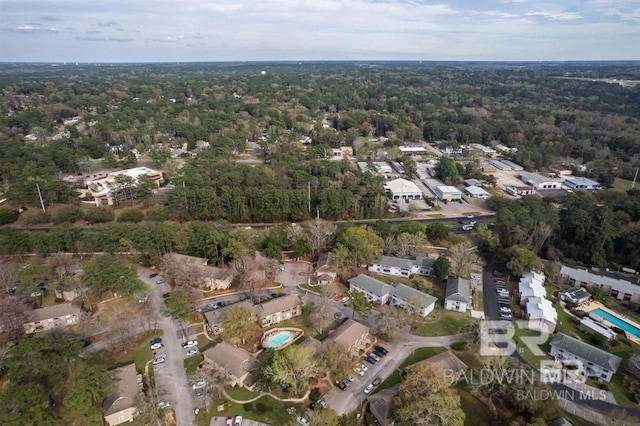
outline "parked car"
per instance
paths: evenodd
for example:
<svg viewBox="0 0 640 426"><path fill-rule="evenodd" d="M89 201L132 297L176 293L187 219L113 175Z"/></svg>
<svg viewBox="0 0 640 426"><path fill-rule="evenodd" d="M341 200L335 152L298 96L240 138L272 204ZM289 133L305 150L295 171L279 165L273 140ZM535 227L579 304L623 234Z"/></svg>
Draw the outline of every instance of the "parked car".
<svg viewBox="0 0 640 426"><path fill-rule="evenodd" d="M233 426L233 418L231 417L227 417L225 424L225 426Z"/></svg>
<svg viewBox="0 0 640 426"><path fill-rule="evenodd" d="M350 300L348 296L343 297L340 301L343 304L345 304Z"/></svg>
<svg viewBox="0 0 640 426"><path fill-rule="evenodd" d="M161 409L166 408L170 406L170 403L166 401L160 401L158 404L158 408Z"/></svg>
<svg viewBox="0 0 640 426"><path fill-rule="evenodd" d="M354 382L355 378L351 375L348 375L346 379L347 380L350 382Z"/></svg>
<svg viewBox="0 0 640 426"><path fill-rule="evenodd" d="M368 368L365 364L361 363L360 363L355 366L366 372L368 369Z"/></svg>
<svg viewBox="0 0 640 426"><path fill-rule="evenodd" d="M242 416L236 416L234 420L234 426L241 426L243 422L243 420Z"/></svg>
<svg viewBox="0 0 640 426"><path fill-rule="evenodd" d="M379 357L381 358L387 355L383 352L379 350L374 348L374 349L373 353Z"/></svg>
<svg viewBox="0 0 640 426"><path fill-rule="evenodd" d="M157 357L152 360L152 364L155 365L157 365L165 362L165 358L163 357Z"/></svg>
<svg viewBox="0 0 640 426"><path fill-rule="evenodd" d="M510 313L511 311L512 310L508 307L500 307L500 312L505 312Z"/></svg>
<svg viewBox="0 0 640 426"><path fill-rule="evenodd" d="M347 386L343 381L337 380L334 383L334 385L338 387L340 389L344 391L345 389L346 391Z"/></svg>
<svg viewBox="0 0 640 426"><path fill-rule="evenodd" d="M182 347L186 349L186 348L190 348L198 346L197 345L197 341L191 341L191 340L182 344Z"/></svg>
<svg viewBox="0 0 640 426"><path fill-rule="evenodd" d="M354 366L353 369L358 375L363 376L364 376L365 372L365 371L361 369L357 366Z"/></svg>
<svg viewBox="0 0 640 426"><path fill-rule="evenodd" d="M160 284L165 283L165 280L162 278L161 278L157 280L156 283L156 284Z"/></svg>
<svg viewBox="0 0 640 426"><path fill-rule="evenodd" d="M374 349L384 354L385 356L388 355L389 351L385 348L377 345L377 346L374 347Z"/></svg>
<svg viewBox="0 0 640 426"><path fill-rule="evenodd" d="M334 315L334 319L338 320L339 319L341 318L343 314L340 312L336 312Z"/></svg>
<svg viewBox="0 0 640 426"><path fill-rule="evenodd" d="M377 361L373 358L369 356L367 356L363 359L367 362L371 364L375 364Z"/></svg>
<svg viewBox="0 0 640 426"><path fill-rule="evenodd" d="M297 421L300 425L307 426L309 425L309 421L305 418L303 417L299 417L298 416Z"/></svg>
<svg viewBox="0 0 640 426"><path fill-rule="evenodd" d="M206 382L203 380L199 380L201 381L196 381L192 386L193 389L195 390L204 388L206 386Z"/></svg>
<svg viewBox="0 0 640 426"><path fill-rule="evenodd" d="M326 403L324 399L318 399L317 402L317 404L321 406L322 408L326 408Z"/></svg>
<svg viewBox="0 0 640 426"><path fill-rule="evenodd" d="M153 350L161 349L163 346L164 345L160 342L152 344L151 343L150 349Z"/></svg>
<svg viewBox="0 0 640 426"><path fill-rule="evenodd" d="M196 348L195 348L188 350L186 353L186 357L189 357L194 355L198 353L198 349Z"/></svg>
<svg viewBox="0 0 640 426"><path fill-rule="evenodd" d="M161 343L162 342L162 338L155 338L151 340L150 339L150 344L152 345L157 343Z"/></svg>
<svg viewBox="0 0 640 426"><path fill-rule="evenodd" d="M159 275L157 273L153 273L149 275L149 278L154 278Z"/></svg>
<svg viewBox="0 0 640 426"><path fill-rule="evenodd" d="M373 352L369 354L369 357L373 358L376 362L381 360L381 358L375 353Z"/></svg>
<svg viewBox="0 0 640 426"><path fill-rule="evenodd" d="M375 386L379 386L382 381L383 380L379 377L376 377L372 383Z"/></svg>
<svg viewBox="0 0 640 426"><path fill-rule="evenodd" d="M217 302L217 306L220 307L224 307L226 306L226 302L222 301L218 301L220 302Z"/></svg>
<svg viewBox="0 0 640 426"><path fill-rule="evenodd" d="M372 392L375 386L373 384L369 384L364 390L364 394L368 395L368 394Z"/></svg>
<svg viewBox="0 0 640 426"><path fill-rule="evenodd" d="M244 295L241 295L239 300L242 301L244 301L248 299L248 296Z"/></svg>
<svg viewBox="0 0 640 426"><path fill-rule="evenodd" d="M170 297L171 293L172 292L167 292L162 295L162 297L166 299Z"/></svg>

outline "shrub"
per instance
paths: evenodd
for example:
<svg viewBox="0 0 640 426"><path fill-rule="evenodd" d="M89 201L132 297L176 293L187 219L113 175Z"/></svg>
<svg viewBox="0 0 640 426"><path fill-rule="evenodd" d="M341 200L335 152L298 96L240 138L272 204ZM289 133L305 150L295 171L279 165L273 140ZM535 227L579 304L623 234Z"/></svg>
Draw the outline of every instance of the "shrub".
<svg viewBox="0 0 640 426"><path fill-rule="evenodd" d="M255 407L257 413L262 414L266 413L268 411L268 407L265 404L261 403L257 403Z"/></svg>
<svg viewBox="0 0 640 426"><path fill-rule="evenodd" d="M171 217L171 213L169 211L165 206L161 205L157 205L149 208L146 212L146 216L147 220L153 221L160 222L167 220Z"/></svg>
<svg viewBox="0 0 640 426"><path fill-rule="evenodd" d="M59 224L64 222L68 222L73 223L83 218L84 216L82 210L79 206L73 205L63 205L57 210L52 214L52 222L55 224Z"/></svg>
<svg viewBox="0 0 640 426"><path fill-rule="evenodd" d="M599 389L607 391L609 390L609 386L605 383L600 383L598 387L599 387Z"/></svg>
<svg viewBox="0 0 640 426"><path fill-rule="evenodd" d="M461 351L466 349L467 347L467 342L463 341L460 342L452 343L451 348L457 351Z"/></svg>
<svg viewBox="0 0 640 426"><path fill-rule="evenodd" d="M136 223L144 220L144 215L142 211L136 208L127 208L122 210L118 216L118 222L132 222Z"/></svg>
<svg viewBox="0 0 640 426"><path fill-rule="evenodd" d="M247 412L253 412L254 407L252 403L248 402L250 403L244 403L243 405L243 409Z"/></svg>
<svg viewBox="0 0 640 426"><path fill-rule="evenodd" d="M110 207L86 206L84 216L86 221L92 224L100 223L104 223L108 222L113 221L114 217L114 213L112 208Z"/></svg>
<svg viewBox="0 0 640 426"><path fill-rule="evenodd" d="M25 225L31 226L34 225L50 223L51 221L51 216L49 213L38 210L31 210L24 213L23 216Z"/></svg>
<svg viewBox="0 0 640 426"><path fill-rule="evenodd" d="M18 218L20 214L17 210L6 208L0 208L0 225L4 225L14 223Z"/></svg>

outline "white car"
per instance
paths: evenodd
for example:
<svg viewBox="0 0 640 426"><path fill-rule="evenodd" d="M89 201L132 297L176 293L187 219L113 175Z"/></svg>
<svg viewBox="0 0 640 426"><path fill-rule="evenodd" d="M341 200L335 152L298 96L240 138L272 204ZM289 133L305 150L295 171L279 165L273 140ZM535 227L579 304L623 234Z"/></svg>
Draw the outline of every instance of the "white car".
<svg viewBox="0 0 640 426"><path fill-rule="evenodd" d="M159 343L155 343L150 346L151 350L155 350L160 349L164 346L163 345L160 341Z"/></svg>
<svg viewBox="0 0 640 426"><path fill-rule="evenodd" d="M345 304L350 300L349 297L346 296L344 297L339 301L343 304Z"/></svg>
<svg viewBox="0 0 640 426"><path fill-rule="evenodd" d="M368 368L365 364L361 363L360 363L355 366L361 369L361 370L366 372Z"/></svg>
<svg viewBox="0 0 640 426"><path fill-rule="evenodd" d="M203 388L206 386L206 382L203 380L202 380L195 382L192 386L192 388L195 390Z"/></svg>
<svg viewBox="0 0 640 426"><path fill-rule="evenodd" d="M189 357L194 355L198 353L198 351L195 347L194 349L190 349L190 350L186 352L186 356Z"/></svg>
<svg viewBox="0 0 640 426"><path fill-rule="evenodd" d="M501 312L510 313L511 311L511 309L507 307L501 307L500 310Z"/></svg>
<svg viewBox="0 0 640 426"><path fill-rule="evenodd" d="M365 372L357 366L356 365L353 369L358 375L363 376L364 376Z"/></svg>
<svg viewBox="0 0 640 426"><path fill-rule="evenodd" d="M165 358L163 357L153 358L152 363L153 365L157 365L165 362Z"/></svg>
<svg viewBox="0 0 640 426"><path fill-rule="evenodd" d="M160 401L158 404L158 408L162 409L170 406L170 403L166 401Z"/></svg>
<svg viewBox="0 0 640 426"><path fill-rule="evenodd" d="M309 421L305 418L303 417L299 417L298 416L297 421L300 425L307 426L309 425Z"/></svg>
<svg viewBox="0 0 640 426"><path fill-rule="evenodd" d="M165 282L166 281L162 278L161 278L157 280L156 279L156 284L161 284Z"/></svg>
<svg viewBox="0 0 640 426"><path fill-rule="evenodd" d="M197 345L197 341L188 341L184 343L183 343L182 347L186 349L186 348L190 348L198 346Z"/></svg>
<svg viewBox="0 0 640 426"><path fill-rule="evenodd" d="M369 384L364 390L364 393L367 395L372 392L375 386L373 384Z"/></svg>

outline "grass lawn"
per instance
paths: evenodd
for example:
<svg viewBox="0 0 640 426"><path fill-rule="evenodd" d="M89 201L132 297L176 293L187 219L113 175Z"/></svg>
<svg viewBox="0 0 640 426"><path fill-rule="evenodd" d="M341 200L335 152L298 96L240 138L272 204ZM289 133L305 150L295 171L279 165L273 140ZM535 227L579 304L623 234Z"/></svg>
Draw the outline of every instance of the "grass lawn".
<svg viewBox="0 0 640 426"><path fill-rule="evenodd" d="M140 316L140 311L139 306L134 306L125 300L119 297L117 297L100 304L98 310L95 315L95 317L101 326L107 326L117 321L121 318L132 319L136 318Z"/></svg>
<svg viewBox="0 0 640 426"><path fill-rule="evenodd" d="M123 356L117 357L113 357L108 350L102 350L97 352L89 357L90 363L97 363L106 366L106 368L111 369L135 362L138 373L143 373L146 363L152 359L152 353L150 349L149 340L150 340L156 337L162 337L162 331L158 331L151 334L139 336L140 340L137 346Z"/></svg>
<svg viewBox="0 0 640 426"><path fill-rule="evenodd" d="M428 217L433 218L443 218L446 216L443 214L427 214Z"/></svg>
<svg viewBox="0 0 640 426"><path fill-rule="evenodd" d="M231 402L226 402L224 411L215 411L217 405L213 404L209 412L202 410L196 415L196 420L199 425L208 426L213 416L241 416L246 419L261 421L273 425L285 425L292 421L295 417L287 412L287 408L294 406L297 412L301 413L304 410L303 405L277 401L267 396L265 396L249 404L235 404Z"/></svg>
<svg viewBox="0 0 640 426"><path fill-rule="evenodd" d="M227 389L227 394L231 397L237 400L248 400L253 398L259 395L259 392L251 391L237 386L232 389Z"/></svg>
<svg viewBox="0 0 640 426"><path fill-rule="evenodd" d="M429 314L425 320L415 321L414 326L413 333L420 336L441 336L455 334L459 333L462 326L468 321L473 320L468 313L464 313L445 310L445 309L437 305L433 312Z"/></svg>
<svg viewBox="0 0 640 426"><path fill-rule="evenodd" d="M615 178L612 190L613 189L617 191L625 192L631 189L632 181L619 178Z"/></svg>
<svg viewBox="0 0 640 426"><path fill-rule="evenodd" d="M465 414L464 426L474 426L479 423L484 424L491 424L494 420L490 414L486 406L466 389L457 388L461 403L461 407Z"/></svg>
<svg viewBox="0 0 640 426"><path fill-rule="evenodd" d="M307 284L299 284L300 288L302 288L310 292L318 295L320 294L317 290L317 288L314 288L314 287Z"/></svg>
<svg viewBox="0 0 640 426"><path fill-rule="evenodd" d="M184 361L184 365L186 372L187 376L194 372L196 371L198 365L202 362L204 358L202 354L201 353L197 353L197 354L187 358Z"/></svg>
<svg viewBox="0 0 640 426"><path fill-rule="evenodd" d="M540 360L549 358L546 355L542 356L535 355L523 341L521 337L538 337L541 333L535 330L531 330L523 328L518 328L516 324L516 326L514 338L518 352L525 360L531 366L535 367L539 366ZM549 347L546 343L539 348L546 354L548 353Z"/></svg>
<svg viewBox="0 0 640 426"><path fill-rule="evenodd" d="M630 408L637 408L637 404L630 400L628 396L627 389L621 374L618 371L618 374L615 374L612 379L607 385L609 391L613 394L616 401L620 406ZM599 384L595 381L589 379L586 383L597 388L598 388Z"/></svg>

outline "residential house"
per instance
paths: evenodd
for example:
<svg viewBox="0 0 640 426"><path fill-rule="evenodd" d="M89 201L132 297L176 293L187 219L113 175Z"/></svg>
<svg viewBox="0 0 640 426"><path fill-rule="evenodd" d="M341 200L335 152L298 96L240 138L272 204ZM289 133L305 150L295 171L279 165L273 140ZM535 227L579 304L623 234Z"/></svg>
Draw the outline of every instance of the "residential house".
<svg viewBox="0 0 640 426"><path fill-rule="evenodd" d="M556 361L564 362L569 361L577 361L581 362L586 377L594 378L600 381L609 382L619 367L621 362L621 358L608 352L566 335L562 333L558 333L549 343L550 347L550 355L554 357Z"/></svg>
<svg viewBox="0 0 640 426"><path fill-rule="evenodd" d="M255 307L256 312L260 323L262 327L267 327L295 317L301 315L302 311L302 303L299 297L295 294L291 294L280 297L270 300Z"/></svg>
<svg viewBox="0 0 640 426"><path fill-rule="evenodd" d="M204 316L206 320L208 327L210 333L214 335L218 334L222 331L222 327L221 323L225 316L225 309L215 309L204 312ZM242 301L232 305L235 307L247 307L254 310L254 305L249 301Z"/></svg>
<svg viewBox="0 0 640 426"><path fill-rule="evenodd" d="M331 150L333 159L334 158L341 158L346 157L353 156L353 148L349 146L341 146L343 147L335 148Z"/></svg>
<svg viewBox="0 0 640 426"><path fill-rule="evenodd" d="M142 377L137 374L135 363L132 363L114 370L116 381L112 387L108 396L104 402L104 418L107 425L112 426L118 425L127 422L132 422L140 400L142 381Z"/></svg>
<svg viewBox="0 0 640 426"><path fill-rule="evenodd" d="M447 283L445 296L444 309L462 312L472 309L472 303L471 286L469 280L457 277L449 277Z"/></svg>
<svg viewBox="0 0 640 426"><path fill-rule="evenodd" d="M343 347L350 355L358 356L367 346L370 340L369 329L368 327L352 319L349 319L343 323L331 334L324 341L334 341Z"/></svg>
<svg viewBox="0 0 640 426"><path fill-rule="evenodd" d="M329 252L320 253L320 254L316 263L315 276L315 280L318 285L325 285L332 284L337 276L337 272L336 268L332 264Z"/></svg>
<svg viewBox="0 0 640 426"><path fill-rule="evenodd" d="M527 327L532 330L537 330L548 333L554 333L558 317L557 312L550 301L543 297L529 297L526 301L524 319L528 320L528 324Z"/></svg>
<svg viewBox="0 0 640 426"><path fill-rule="evenodd" d="M225 341L222 341L216 345L207 349L203 352L203 356L208 360L216 364L227 372L231 379L231 386L237 385L241 387L245 387L251 389L253 386L253 379L251 372L257 364L257 360L248 352Z"/></svg>
<svg viewBox="0 0 640 426"><path fill-rule="evenodd" d="M119 176L125 176L131 179L133 185L135 185L141 176L148 176L158 187L163 179L162 173L158 171L145 167L139 167L110 173L105 178L93 180L87 184L91 194L94 197L96 206L112 205L118 202L126 201L136 197L136 193L135 189L129 188L124 185L117 184L116 178Z"/></svg>
<svg viewBox="0 0 640 426"><path fill-rule="evenodd" d="M450 186L440 185L435 188L434 192L436 196L439 200L447 202L451 201L460 200L462 197L462 193L459 189L454 186Z"/></svg>
<svg viewBox="0 0 640 426"><path fill-rule="evenodd" d="M590 293L585 289L581 287L573 287L567 290L561 291L558 294L559 298L563 301L579 305L583 305L589 303L592 298Z"/></svg>
<svg viewBox="0 0 640 426"><path fill-rule="evenodd" d="M403 277L408 277L414 274L425 276L431 276L433 273L433 266L435 263L436 259L425 257L416 257L412 259L408 259L382 255L371 264L368 268L369 271L387 275Z"/></svg>
<svg viewBox="0 0 640 426"><path fill-rule="evenodd" d="M384 188L388 197L393 200L406 199L422 199L423 194L420 188L413 182L409 180L400 178L389 181L384 186Z"/></svg>
<svg viewBox="0 0 640 426"><path fill-rule="evenodd" d="M454 376L451 378L457 379L462 374L469 369L466 364L450 351L446 351L436 355L435 355L426 359L421 362L433 368L438 372L442 372L444 376Z"/></svg>
<svg viewBox="0 0 640 426"><path fill-rule="evenodd" d="M403 284L398 284L392 288L389 294L389 303L393 306L395 306L412 311L421 316L425 317L434 310L437 299L435 297Z"/></svg>
<svg viewBox="0 0 640 426"><path fill-rule="evenodd" d="M78 324L80 319L81 307L70 303L64 303L57 305L36 309L30 312L30 321L24 324L25 330L27 334Z"/></svg>
<svg viewBox="0 0 640 426"><path fill-rule="evenodd" d="M593 335L599 335L603 337L607 340L611 340L616 338L617 334L610 328L599 322L597 322L590 318L585 317L580 320L580 330L586 333Z"/></svg>
<svg viewBox="0 0 640 426"><path fill-rule="evenodd" d="M389 294L392 288L390 285L364 274L359 274L359 275L348 280L350 291L358 291L364 294L369 302L380 304L386 304L389 298Z"/></svg>
<svg viewBox="0 0 640 426"><path fill-rule="evenodd" d="M490 193L479 187L475 186L469 186L465 188L465 193L471 198L478 198L485 199L489 197Z"/></svg>
<svg viewBox="0 0 640 426"><path fill-rule="evenodd" d="M609 295L618 299L635 303L640 303L640 280L636 278L632 278L624 275L596 269L587 270L563 265L561 268L560 274L563 281L577 287L589 287L593 286L605 289Z"/></svg>
<svg viewBox="0 0 640 426"><path fill-rule="evenodd" d="M167 253L162 258L172 265L174 280L178 285L196 286L203 289L212 290L223 290L228 289L231 285L235 276L234 271L229 268L213 267L207 265L209 259L191 256L175 253Z"/></svg>
<svg viewBox="0 0 640 426"><path fill-rule="evenodd" d="M593 191L603 189L600 183L584 177L571 177L573 178L568 178L564 180L564 185L572 189L584 189L589 191Z"/></svg>
<svg viewBox="0 0 640 426"><path fill-rule="evenodd" d="M519 289L518 293L520 301L520 305L524 306L528 298L533 297L537 297L542 298L546 297L546 291L544 287L545 278L546 278L544 274L540 272L532 272L524 273L519 282Z"/></svg>
<svg viewBox="0 0 640 426"><path fill-rule="evenodd" d="M369 394L367 397L369 404L369 408L376 421L376 425L385 426L394 426L398 424L397 418L394 415L394 401L399 393L399 385L397 384L389 388L384 389L373 394Z"/></svg>

